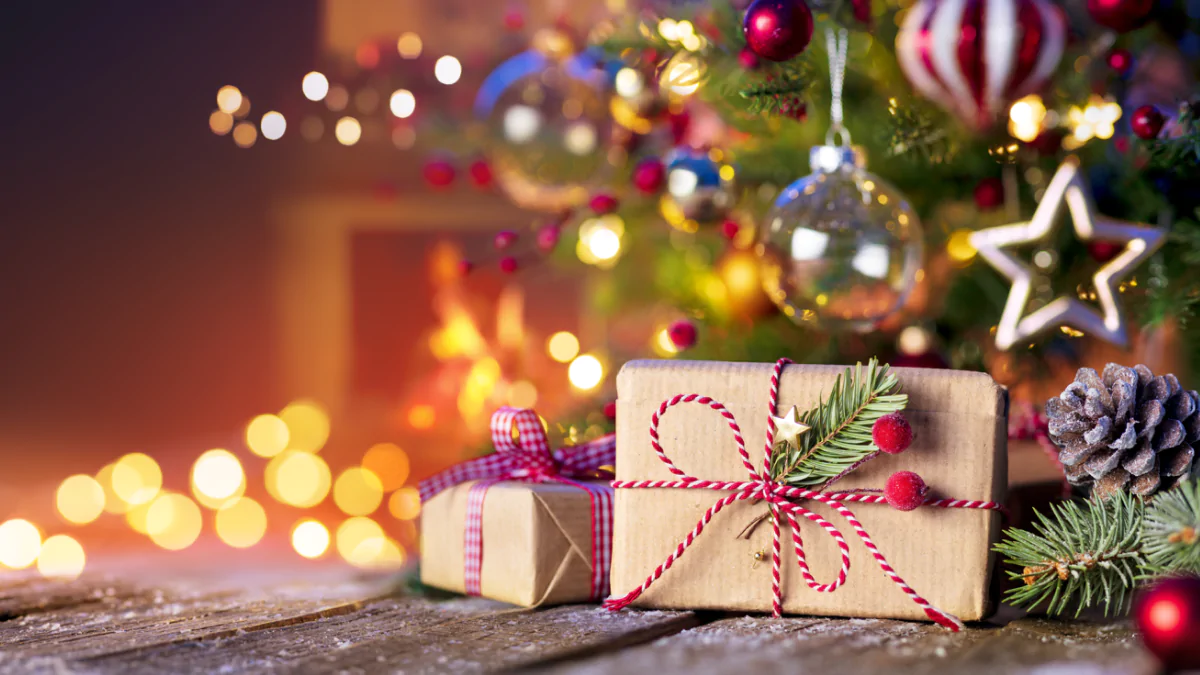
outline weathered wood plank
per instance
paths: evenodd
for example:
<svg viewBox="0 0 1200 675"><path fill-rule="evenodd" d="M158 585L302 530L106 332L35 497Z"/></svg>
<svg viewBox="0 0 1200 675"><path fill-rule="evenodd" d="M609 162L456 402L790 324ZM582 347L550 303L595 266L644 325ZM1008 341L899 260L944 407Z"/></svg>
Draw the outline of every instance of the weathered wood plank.
<svg viewBox="0 0 1200 675"><path fill-rule="evenodd" d="M921 675L937 673L1007 674L1012 673L1155 673L1151 657L1139 646L1129 625L1022 619L1001 627L971 627L957 635L927 624L887 620L743 617L718 621L624 651L555 666L546 671L575 675L621 672L643 672L658 675L738 672L765 675L776 673L887 673L891 675Z"/></svg>
<svg viewBox="0 0 1200 675"><path fill-rule="evenodd" d="M105 577L88 577L68 582L45 579L30 575L20 576L12 575L0 580L0 621L6 621L33 613L91 604L95 610L105 605L134 597L146 592L130 583Z"/></svg>
<svg viewBox="0 0 1200 675"><path fill-rule="evenodd" d="M485 600L459 600L437 603L412 597L377 601L354 613L284 628L275 628L218 640L203 640L86 660L91 673L208 673L221 669L231 672L257 671L318 673L393 672L415 673L476 672L523 667L554 660L613 650L698 624L696 616L685 612L651 612L611 614L595 606L573 606L539 610L517 610Z"/></svg>

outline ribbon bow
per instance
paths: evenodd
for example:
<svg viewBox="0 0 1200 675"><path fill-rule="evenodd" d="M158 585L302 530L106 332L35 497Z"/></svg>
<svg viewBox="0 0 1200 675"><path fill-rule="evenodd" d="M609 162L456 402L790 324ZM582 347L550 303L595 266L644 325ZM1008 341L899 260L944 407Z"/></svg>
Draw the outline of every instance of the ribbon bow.
<svg viewBox="0 0 1200 675"><path fill-rule="evenodd" d="M789 486L775 481L770 474L771 457L776 429L773 419L768 418L763 467L761 472L752 464L737 419L722 403L707 396L689 394L675 396L663 402L652 416L650 430L651 443L659 458L678 479L673 481L613 481L612 487L622 489L699 489L731 492L707 509L695 527L666 559L646 579L643 584L621 598L611 598L603 604L607 609L615 611L623 608L635 600L674 563L701 534L713 517L731 503L749 499L766 501L773 517L773 553L772 557L773 593L773 614L777 617L782 615L781 562L781 521L786 520L790 528L794 552L801 575L808 586L817 592L833 592L845 583L850 566L849 546L840 530L819 514L796 502L814 499L829 506L846 520L881 568L933 621L954 631L961 630L962 622L952 615L935 607L908 585L893 569L856 516L845 506L846 501L886 505L886 498L880 494L852 492L822 492ZM674 405L692 402L707 406L722 415L732 431L738 452L749 475L749 481L708 481L687 475L669 458L660 443L658 428L662 416ZM807 563L797 516L801 516L821 527L834 541L841 552L841 567L833 583L821 584L813 577ZM1002 506L996 502L943 499L929 499L923 506L1001 510ZM780 376L789 359L781 359L775 364L770 383L769 411L775 414Z"/></svg>
<svg viewBox="0 0 1200 675"><path fill-rule="evenodd" d="M476 481L469 489L464 553L466 593L480 595L483 548L482 533L483 504L487 491L493 484L504 481L535 483L557 482L587 491L591 503L592 565L591 596L596 600L607 594L611 552L612 512L612 490L609 486L583 483L573 480L612 476L601 468L615 463L615 436L610 434L585 444L552 451L540 418L533 410L502 407L493 414L490 425L495 453L459 464L420 483L419 491L422 502L426 502L444 490L467 481Z"/></svg>

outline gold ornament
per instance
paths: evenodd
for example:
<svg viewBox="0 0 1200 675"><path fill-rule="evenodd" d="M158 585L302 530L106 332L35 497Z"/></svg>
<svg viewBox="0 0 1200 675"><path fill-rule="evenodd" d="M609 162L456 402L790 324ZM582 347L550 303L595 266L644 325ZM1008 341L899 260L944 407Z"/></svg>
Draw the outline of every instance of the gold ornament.
<svg viewBox="0 0 1200 675"><path fill-rule="evenodd" d="M800 422L798 413L794 405L784 415L780 416L771 415L771 418L774 422L776 428L775 443L786 442L797 446L799 437L811 428Z"/></svg>
<svg viewBox="0 0 1200 675"><path fill-rule="evenodd" d="M1054 328L1068 326L1123 348L1128 344L1127 324L1121 307L1116 300L1117 289L1121 281L1164 243L1166 234L1161 228L1121 221L1097 214L1081 177L1078 159L1073 156L1067 158L1054 175L1030 221L980 230L971 234L970 243L988 263L1011 282L1011 289L996 332L996 347L1005 350ZM1101 312L1073 297L1062 296L1027 314L1036 275L1034 270L1005 249L1032 243L1046 243L1052 240L1059 216L1064 207L1069 211L1076 236L1082 241L1103 241L1126 244L1121 252L1098 269L1092 278Z"/></svg>

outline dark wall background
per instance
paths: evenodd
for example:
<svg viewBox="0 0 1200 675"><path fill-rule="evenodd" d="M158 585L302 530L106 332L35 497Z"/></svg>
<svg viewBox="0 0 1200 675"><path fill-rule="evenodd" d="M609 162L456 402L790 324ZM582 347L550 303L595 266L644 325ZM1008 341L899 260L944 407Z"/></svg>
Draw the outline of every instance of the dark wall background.
<svg viewBox="0 0 1200 675"><path fill-rule="evenodd" d="M96 465L74 463L75 470L94 470L117 453L240 428L249 413L276 409L283 404L273 393L268 239L262 214L267 195L276 189L285 155L258 146L246 152L211 134L206 125L219 86L232 83L248 92L273 92L286 83L295 86L315 58L318 10L315 0L169 2L141 0L119 3L10 1L0 11L0 335L0 454L8 477L50 463L94 457ZM266 108L258 106L250 114L255 122Z"/></svg>

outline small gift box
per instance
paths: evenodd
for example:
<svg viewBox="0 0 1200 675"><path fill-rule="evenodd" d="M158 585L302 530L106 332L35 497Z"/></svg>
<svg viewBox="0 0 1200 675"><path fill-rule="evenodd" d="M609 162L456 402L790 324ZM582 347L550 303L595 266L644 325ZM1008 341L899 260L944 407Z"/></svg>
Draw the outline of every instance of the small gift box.
<svg viewBox="0 0 1200 675"><path fill-rule="evenodd" d="M597 600L607 596L612 529L612 490L602 469L614 464L615 440L612 434L586 444L551 451L539 418L533 411L502 408L492 417L491 430L496 453L457 465L421 483L421 578L426 585L526 606Z"/></svg>
<svg viewBox="0 0 1200 675"><path fill-rule="evenodd" d="M987 616L991 608L988 587L1006 480L1006 392L986 374L944 370L878 368L874 363L854 371L832 366L636 360L624 366L618 377L618 453L616 491L611 610L630 604L655 608L765 611L859 617L932 619L950 628ZM901 454L880 453L871 421L892 408L905 408L903 415L915 437ZM835 406L818 415L787 416L788 409L812 410L831 400L841 377L841 399L862 405L860 422L847 428L842 421L854 410ZM892 475L912 471L924 480L915 503L892 500ZM878 397L845 387L847 380L881 389ZM776 429L793 437L793 444L777 444Z"/></svg>

